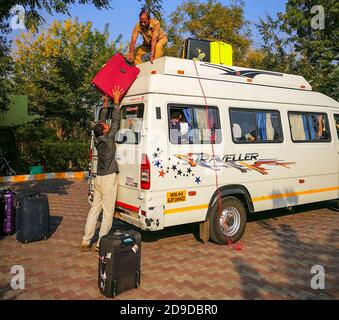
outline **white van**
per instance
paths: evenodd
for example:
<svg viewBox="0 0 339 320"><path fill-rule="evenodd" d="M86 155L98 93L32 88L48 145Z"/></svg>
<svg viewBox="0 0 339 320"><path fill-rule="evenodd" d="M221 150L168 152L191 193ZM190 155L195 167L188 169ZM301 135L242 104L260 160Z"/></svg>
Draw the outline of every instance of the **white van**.
<svg viewBox="0 0 339 320"><path fill-rule="evenodd" d="M172 226L196 222L201 222L201 237L222 244L239 241L245 230L247 214L267 210L339 198L339 103L321 93L313 92L311 86L303 77L273 72L226 66L168 57L163 58L139 65L141 72L122 101L120 131L117 136L117 156L120 172L115 216L122 220L146 230L153 231ZM95 163L91 169L95 174Z"/></svg>

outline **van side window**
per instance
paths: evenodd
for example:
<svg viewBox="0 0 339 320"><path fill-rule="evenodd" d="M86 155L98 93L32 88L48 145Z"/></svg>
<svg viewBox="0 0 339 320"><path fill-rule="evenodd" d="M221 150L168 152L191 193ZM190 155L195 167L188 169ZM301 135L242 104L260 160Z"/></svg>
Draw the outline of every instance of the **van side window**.
<svg viewBox="0 0 339 320"><path fill-rule="evenodd" d="M279 111L267 110L237 109L230 108L230 114L232 131L232 135L234 143L281 143L283 140L283 136Z"/></svg>
<svg viewBox="0 0 339 320"><path fill-rule="evenodd" d="M125 105L121 107L120 112L120 128L116 136L116 142L120 144L139 144L140 140L140 135L142 127L143 116L144 108L144 104L135 104L133 105Z"/></svg>
<svg viewBox="0 0 339 320"><path fill-rule="evenodd" d="M168 107L168 115L169 123L168 125L170 142L174 144L202 144L221 143L221 134L219 113L217 107L208 107L207 112L205 106L186 105L178 104L170 104Z"/></svg>
<svg viewBox="0 0 339 320"><path fill-rule="evenodd" d="M339 140L339 114L335 114L334 117L336 129L338 138Z"/></svg>
<svg viewBox="0 0 339 320"><path fill-rule="evenodd" d="M331 138L329 128L329 124L327 114L323 113L315 113L311 112L307 113L303 112L289 112L289 118L291 134L293 142L327 142L331 141Z"/></svg>

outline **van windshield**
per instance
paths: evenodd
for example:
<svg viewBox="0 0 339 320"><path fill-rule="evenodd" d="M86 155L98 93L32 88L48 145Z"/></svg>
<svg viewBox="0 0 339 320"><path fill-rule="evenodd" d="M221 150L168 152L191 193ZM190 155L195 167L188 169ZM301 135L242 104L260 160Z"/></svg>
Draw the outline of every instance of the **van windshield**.
<svg viewBox="0 0 339 320"><path fill-rule="evenodd" d="M140 140L140 135L142 127L142 123L144 110L144 103L139 104L125 105L121 107L120 116L120 128L116 136L116 142L120 144L139 144Z"/></svg>

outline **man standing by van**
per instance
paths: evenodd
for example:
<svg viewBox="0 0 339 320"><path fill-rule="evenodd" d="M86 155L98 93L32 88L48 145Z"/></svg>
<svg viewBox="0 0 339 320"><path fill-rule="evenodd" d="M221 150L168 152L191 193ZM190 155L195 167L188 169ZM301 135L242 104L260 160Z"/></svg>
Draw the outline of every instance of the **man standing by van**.
<svg viewBox="0 0 339 320"><path fill-rule="evenodd" d="M150 14L147 10L143 9L139 15L139 23L136 24L133 30L132 35L131 41L129 49L128 60L133 61L134 56L134 63L138 64L142 63L142 56L150 52L150 62L153 63L153 60L159 58L163 56L163 50L168 40L164 32L160 27L160 23L158 20L150 18ZM135 45L139 34L141 34L143 38L143 44L135 49Z"/></svg>
<svg viewBox="0 0 339 320"><path fill-rule="evenodd" d="M94 181L94 195L92 207L89 211L85 228L85 233L82 242L82 250L90 250L90 244L95 232L97 220L102 209L103 209L103 215L99 235L99 239L95 248L98 252L101 237L105 235L110 231L112 224L117 192L117 175L119 171L115 157L116 149L115 136L119 128L120 119L119 110L119 98L124 91L117 86L112 90L114 99L114 108L112 114L112 121L110 126L104 122L99 122L94 125L95 145L98 155L97 174Z"/></svg>

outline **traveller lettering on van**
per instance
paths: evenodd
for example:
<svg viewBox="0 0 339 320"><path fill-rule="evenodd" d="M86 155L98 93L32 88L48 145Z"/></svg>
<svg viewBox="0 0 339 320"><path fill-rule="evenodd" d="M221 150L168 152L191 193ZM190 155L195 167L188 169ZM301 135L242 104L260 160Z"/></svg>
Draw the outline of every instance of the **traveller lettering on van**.
<svg viewBox="0 0 339 320"><path fill-rule="evenodd" d="M176 154L176 157L180 159L188 164L192 167L200 166L214 170L218 171L222 168L233 168L238 170L243 173L250 171L254 171L258 172L263 175L267 175L270 169L266 166L280 166L289 169L290 164L291 166L295 162L285 162L284 160L272 159L258 159L260 154L256 153L236 154L227 154L222 157L218 155L212 155L204 153L189 153L185 155L181 154ZM246 161L253 161L253 163L249 163Z"/></svg>

